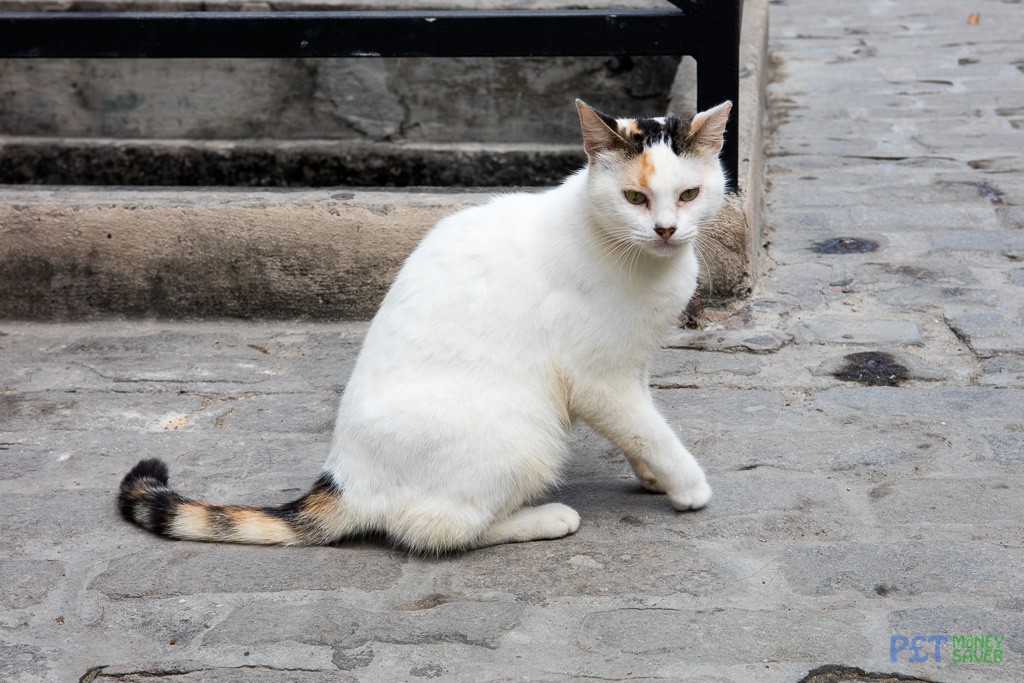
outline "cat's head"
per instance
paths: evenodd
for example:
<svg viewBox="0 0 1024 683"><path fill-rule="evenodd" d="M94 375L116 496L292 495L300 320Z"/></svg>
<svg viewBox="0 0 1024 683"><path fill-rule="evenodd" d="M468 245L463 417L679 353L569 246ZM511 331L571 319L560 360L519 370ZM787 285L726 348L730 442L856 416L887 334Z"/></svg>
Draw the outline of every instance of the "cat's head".
<svg viewBox="0 0 1024 683"><path fill-rule="evenodd" d="M700 225L710 219L722 207L726 180L718 158L732 105L726 102L686 120L671 116L652 118L612 118L577 100L585 148L589 160L588 183L593 214L610 241L635 245L648 254L668 257L696 239Z"/></svg>

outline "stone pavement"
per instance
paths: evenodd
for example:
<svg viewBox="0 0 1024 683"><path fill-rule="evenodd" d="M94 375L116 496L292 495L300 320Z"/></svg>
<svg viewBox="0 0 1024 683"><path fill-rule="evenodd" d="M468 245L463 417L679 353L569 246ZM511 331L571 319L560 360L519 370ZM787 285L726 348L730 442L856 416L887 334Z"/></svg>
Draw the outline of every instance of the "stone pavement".
<svg viewBox="0 0 1024 683"><path fill-rule="evenodd" d="M353 361L366 324L115 322L50 325L0 321L0 679L15 681L286 681L547 680L799 681L879 680L846 667L945 681L1024 681L1024 329L1024 7L1012 0L870 0L865 3L778 0L772 14L767 273L750 301L715 314L706 331L670 333L651 370L657 399L706 468L717 495L705 511L676 515L660 497L639 491L618 452L581 430L564 486L551 497L576 507L584 519L578 535L559 541L495 547L439 561L412 558L372 541L310 550L170 543L128 526L114 512L117 480L139 457L164 457L181 491L219 501L269 503L292 499L313 481L326 451L336 399ZM965 634L1001 635L1004 663L953 663L953 647L926 641L914 663L910 647L889 661L892 636L955 636Z"/></svg>

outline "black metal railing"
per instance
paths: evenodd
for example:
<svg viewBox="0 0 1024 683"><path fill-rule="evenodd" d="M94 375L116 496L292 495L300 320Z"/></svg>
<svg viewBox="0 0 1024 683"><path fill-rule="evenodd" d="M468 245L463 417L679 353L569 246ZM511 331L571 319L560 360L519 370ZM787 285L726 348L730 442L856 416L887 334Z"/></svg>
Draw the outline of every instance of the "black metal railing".
<svg viewBox="0 0 1024 683"><path fill-rule="evenodd" d="M729 99L734 104L722 157L735 192L738 164L737 123L739 110L739 47L742 0L669 0L675 7L662 10L418 11L180 12L0 12L0 58L285 58L581 56L626 55L689 55L697 61L697 107L702 110Z"/></svg>

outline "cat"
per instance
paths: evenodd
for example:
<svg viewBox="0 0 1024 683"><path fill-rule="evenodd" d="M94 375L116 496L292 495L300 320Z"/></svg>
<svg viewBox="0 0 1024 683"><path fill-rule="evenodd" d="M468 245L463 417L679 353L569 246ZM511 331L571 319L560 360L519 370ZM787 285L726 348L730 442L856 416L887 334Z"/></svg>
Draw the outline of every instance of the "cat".
<svg viewBox="0 0 1024 683"><path fill-rule="evenodd" d="M440 554L506 543L560 538L578 531L580 514L562 503L531 504L558 483L573 422L581 419L623 451L638 480L649 490L665 493L676 511L704 508L712 494L703 471L653 404L647 380L647 364L661 337L696 292L698 269L694 243L700 229L723 205L725 177L718 159L732 104L728 101L692 117L612 118L576 100L588 164L557 187L542 192L505 194L442 219L407 259L370 326L339 407L329 458L313 488L295 502L267 507L216 505L187 499L169 488L167 466L160 460L143 460L125 476L120 487L119 510L127 520L169 538L254 544L325 545L358 535L381 533L413 553Z"/></svg>

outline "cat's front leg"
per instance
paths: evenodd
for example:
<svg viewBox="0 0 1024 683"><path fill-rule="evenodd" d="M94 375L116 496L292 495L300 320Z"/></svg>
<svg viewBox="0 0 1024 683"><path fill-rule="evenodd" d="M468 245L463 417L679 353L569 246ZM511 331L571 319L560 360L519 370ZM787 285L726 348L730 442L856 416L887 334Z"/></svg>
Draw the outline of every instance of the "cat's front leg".
<svg viewBox="0 0 1024 683"><path fill-rule="evenodd" d="M654 475L646 463L634 453L624 451L628 462L635 475L645 489L657 493L665 493L667 492L663 485Z"/></svg>
<svg viewBox="0 0 1024 683"><path fill-rule="evenodd" d="M605 384L590 391L588 396L577 408L580 417L624 452L634 472L643 485L650 490L666 493L676 510L689 510L703 508L711 498L711 490L703 471L692 454L685 448L654 404L646 386L639 382L630 381L619 384Z"/></svg>

